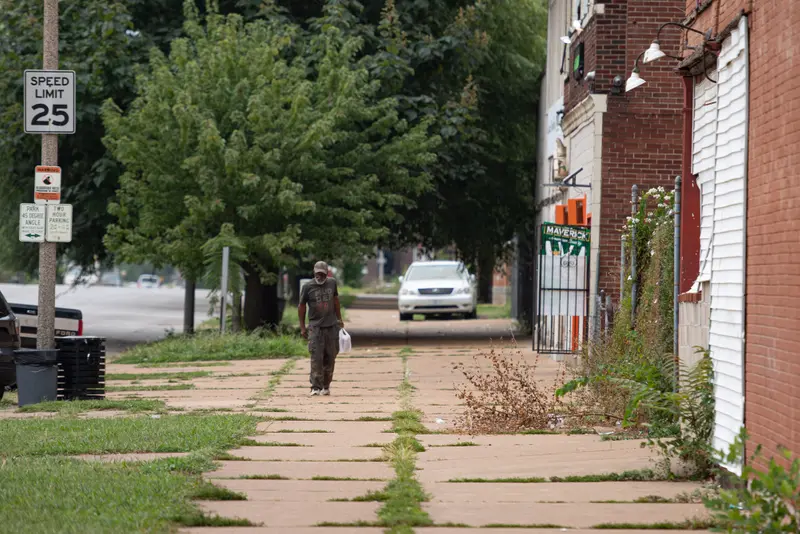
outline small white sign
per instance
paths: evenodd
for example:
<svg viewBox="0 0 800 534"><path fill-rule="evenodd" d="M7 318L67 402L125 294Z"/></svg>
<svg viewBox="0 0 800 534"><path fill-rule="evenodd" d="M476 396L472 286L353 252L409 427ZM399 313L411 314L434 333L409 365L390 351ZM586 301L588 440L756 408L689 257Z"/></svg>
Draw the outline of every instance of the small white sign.
<svg viewBox="0 0 800 534"><path fill-rule="evenodd" d="M24 86L25 132L35 134L74 134L76 123L75 115L76 103L75 71L45 70L26 70L24 74Z"/></svg>
<svg viewBox="0 0 800 534"><path fill-rule="evenodd" d="M20 207L19 238L20 242L44 242L45 238L46 218L46 209L45 205L29 204L22 203Z"/></svg>
<svg viewBox="0 0 800 534"><path fill-rule="evenodd" d="M47 242L64 243L71 242L72 238L72 222L73 206L69 204L46 204L47 213L46 238Z"/></svg>
<svg viewBox="0 0 800 534"><path fill-rule="evenodd" d="M59 204L61 200L61 168L56 166L36 166L35 172L34 202L37 204Z"/></svg>

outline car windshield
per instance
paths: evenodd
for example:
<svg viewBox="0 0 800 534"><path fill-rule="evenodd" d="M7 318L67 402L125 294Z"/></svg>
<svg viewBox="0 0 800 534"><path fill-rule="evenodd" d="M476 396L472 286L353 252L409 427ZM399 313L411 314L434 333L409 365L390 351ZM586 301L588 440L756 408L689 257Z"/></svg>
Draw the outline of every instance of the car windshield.
<svg viewBox="0 0 800 534"><path fill-rule="evenodd" d="M409 270L406 279L410 281L437 280L451 280L453 279L462 280L466 279L466 271L463 266L457 265L426 265L422 266L418 265Z"/></svg>

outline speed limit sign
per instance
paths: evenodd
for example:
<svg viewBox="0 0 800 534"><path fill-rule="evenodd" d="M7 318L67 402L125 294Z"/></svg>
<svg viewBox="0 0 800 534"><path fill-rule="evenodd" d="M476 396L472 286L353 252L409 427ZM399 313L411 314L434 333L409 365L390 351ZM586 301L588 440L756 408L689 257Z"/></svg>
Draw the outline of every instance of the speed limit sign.
<svg viewBox="0 0 800 534"><path fill-rule="evenodd" d="M36 134L75 134L75 115L76 101L75 78L75 71L43 70L26 70L24 99L25 113L25 132Z"/></svg>

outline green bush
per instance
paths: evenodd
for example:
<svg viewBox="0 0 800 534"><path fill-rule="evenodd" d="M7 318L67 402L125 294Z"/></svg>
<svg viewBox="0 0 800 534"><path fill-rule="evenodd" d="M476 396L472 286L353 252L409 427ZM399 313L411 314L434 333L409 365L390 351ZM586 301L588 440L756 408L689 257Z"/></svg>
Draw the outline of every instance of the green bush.
<svg viewBox="0 0 800 534"><path fill-rule="evenodd" d="M750 532L765 533L800 532L800 469L800 459L796 458L792 459L792 453L785 448L781 448L780 455L789 465L788 469L778 464L774 458L770 459L767 470L762 472L754 467L754 462L761 454L761 445L759 445L750 459L742 468L742 474L734 480L733 489L721 491L718 497L705 499L704 503L718 526L714 531L721 532ZM741 465L744 458L744 446L748 436L747 431L743 428L728 452L718 452L718 459L723 465Z"/></svg>

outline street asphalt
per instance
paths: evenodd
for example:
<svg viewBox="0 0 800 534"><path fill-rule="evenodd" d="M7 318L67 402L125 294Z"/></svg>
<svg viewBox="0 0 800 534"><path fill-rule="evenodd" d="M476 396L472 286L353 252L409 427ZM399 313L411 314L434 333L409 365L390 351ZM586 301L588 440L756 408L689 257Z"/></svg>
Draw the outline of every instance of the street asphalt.
<svg viewBox="0 0 800 534"><path fill-rule="evenodd" d="M108 351L114 353L134 345L163 338L171 331L181 333L183 326L183 312L184 290L179 288L142 289L133 287L72 286L58 285L56 291L58 307L80 309L84 319L84 334L106 337ZM358 346L399 345L419 345L463 343L472 344L502 339L508 340L514 331L512 322L506 319L450 320L433 320L400 322L397 310L381 309L349 309L346 328ZM0 289L10 303L36 304L38 299L38 285L0 284ZM209 318L208 290L197 290L196 294L195 325Z"/></svg>

